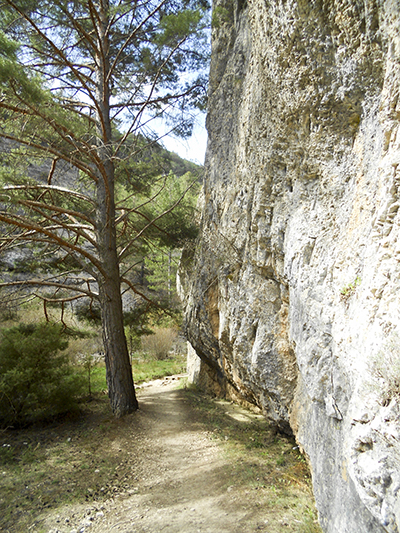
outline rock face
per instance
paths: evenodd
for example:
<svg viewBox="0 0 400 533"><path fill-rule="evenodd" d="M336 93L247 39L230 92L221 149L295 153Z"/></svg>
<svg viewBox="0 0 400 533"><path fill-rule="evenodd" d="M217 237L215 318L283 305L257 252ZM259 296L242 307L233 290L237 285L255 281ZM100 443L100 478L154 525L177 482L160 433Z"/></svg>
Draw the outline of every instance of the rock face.
<svg viewBox="0 0 400 533"><path fill-rule="evenodd" d="M185 251L180 280L186 312L186 330L196 362L192 361L193 374L221 394L234 393L257 405L282 431L292 431L309 459L321 526L328 533L400 532L400 339L396 334L400 326L399 302L400 290L400 200L400 1L394 0L218 0L214 3L206 175L202 200L201 233L195 249Z"/></svg>

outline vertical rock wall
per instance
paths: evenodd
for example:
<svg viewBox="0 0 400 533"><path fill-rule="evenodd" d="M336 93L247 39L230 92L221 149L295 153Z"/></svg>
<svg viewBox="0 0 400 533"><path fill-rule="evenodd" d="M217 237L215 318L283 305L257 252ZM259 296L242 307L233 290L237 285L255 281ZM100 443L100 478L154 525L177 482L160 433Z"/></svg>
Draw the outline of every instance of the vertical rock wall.
<svg viewBox="0 0 400 533"><path fill-rule="evenodd" d="M370 365L377 356L381 370L390 369L389 356L400 352L399 326L400 260L399 228L400 144L400 2L396 0L219 0L214 3L206 175L202 205L201 234L195 250L187 251L182 263L181 279L188 337L198 360L196 375L222 393L234 391L258 406L282 431L293 431L310 461L321 526L329 533L400 531L400 431L398 399L391 392L382 397L389 378L374 380Z"/></svg>

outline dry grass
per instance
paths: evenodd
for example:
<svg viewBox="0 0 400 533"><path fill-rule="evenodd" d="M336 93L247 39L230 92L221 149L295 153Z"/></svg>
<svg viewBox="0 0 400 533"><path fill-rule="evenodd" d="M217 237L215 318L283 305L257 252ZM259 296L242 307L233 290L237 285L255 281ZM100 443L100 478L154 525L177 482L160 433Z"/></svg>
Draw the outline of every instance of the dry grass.
<svg viewBox="0 0 400 533"><path fill-rule="evenodd" d="M142 351L148 354L158 360L163 360L167 358L177 338L177 329L169 327L167 328L159 327L154 329L154 334L142 337Z"/></svg>

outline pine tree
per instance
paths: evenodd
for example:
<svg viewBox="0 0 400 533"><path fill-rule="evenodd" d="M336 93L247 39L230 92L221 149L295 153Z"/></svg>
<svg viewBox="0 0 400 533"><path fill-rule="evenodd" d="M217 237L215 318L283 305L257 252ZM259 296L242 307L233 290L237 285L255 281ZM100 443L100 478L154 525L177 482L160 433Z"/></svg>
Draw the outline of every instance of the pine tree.
<svg viewBox="0 0 400 533"><path fill-rule="evenodd" d="M158 232L169 234L163 224L179 201L156 213L148 209L166 186L166 177L158 180L158 193L154 190L153 176L140 171L141 156L155 140L147 133L152 119L163 117L175 134L189 135L192 124L188 110L205 104L205 79L193 73L204 71L207 60L207 38L206 25L208 5L205 0L3 0L0 18L0 134L9 152L3 156L0 218L3 228L0 250L35 242L46 253L58 258L64 269L63 276L32 279L31 283L54 288L53 300L65 301L85 297L100 303L109 395L114 415L121 416L136 409L137 405L123 324L121 285L138 291L120 267L141 239L149 239ZM30 177L28 167L33 160L37 166L44 158L46 175ZM145 201L137 201L135 196L151 190L152 195ZM120 181L125 183L122 201L116 198Z"/></svg>

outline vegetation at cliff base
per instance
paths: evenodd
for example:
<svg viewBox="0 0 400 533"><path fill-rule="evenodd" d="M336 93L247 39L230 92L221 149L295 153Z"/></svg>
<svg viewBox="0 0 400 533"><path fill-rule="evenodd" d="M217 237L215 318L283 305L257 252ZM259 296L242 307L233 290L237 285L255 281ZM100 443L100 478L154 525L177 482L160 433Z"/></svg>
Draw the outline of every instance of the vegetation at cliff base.
<svg viewBox="0 0 400 533"><path fill-rule="evenodd" d="M273 532L278 531L296 531L300 533L322 533L317 517L309 468L294 439L278 433L261 414L238 406L229 401L213 399L193 387L188 387L187 396L193 408L201 414L203 422L211 432L213 436L220 444L230 463L230 471L226 474L230 486L226 489L238 486L244 490L244 498L256 499L265 516L265 525L259 525L257 529Z"/></svg>

